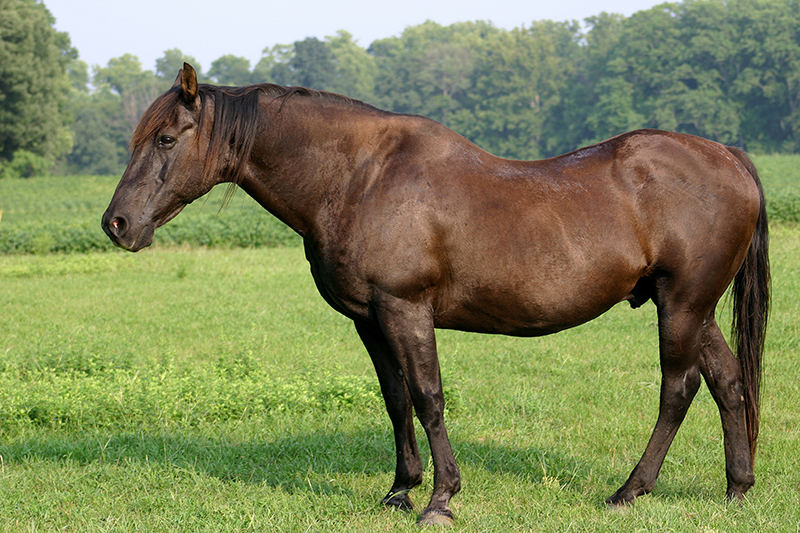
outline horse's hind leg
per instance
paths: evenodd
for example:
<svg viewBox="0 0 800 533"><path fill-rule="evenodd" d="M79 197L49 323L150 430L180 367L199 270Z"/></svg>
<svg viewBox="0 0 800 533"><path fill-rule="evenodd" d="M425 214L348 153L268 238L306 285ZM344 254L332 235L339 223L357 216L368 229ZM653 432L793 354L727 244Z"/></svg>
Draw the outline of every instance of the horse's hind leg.
<svg viewBox="0 0 800 533"><path fill-rule="evenodd" d="M607 499L608 505L617 506L632 502L635 498L652 490L668 450L700 385L700 376L699 361L703 318L691 310L668 311L659 305L659 341L662 376L659 412L657 422L644 454L626 482L617 492Z"/></svg>
<svg viewBox="0 0 800 533"><path fill-rule="evenodd" d="M727 496L733 499L741 499L746 491L754 484L754 478L750 444L747 434L741 367L728 346L712 314L706 320L703 328L700 366L702 374L719 409L723 430L726 462Z"/></svg>
<svg viewBox="0 0 800 533"><path fill-rule="evenodd" d="M356 329L371 358L377 374L387 410L393 426L396 452L396 465L395 478L390 490L381 502L385 505L405 510L413 509L413 505L409 495L410 490L422 482L422 467L414 430L412 403L409 392L404 380L400 364L392 352L380 328L376 325L356 321Z"/></svg>

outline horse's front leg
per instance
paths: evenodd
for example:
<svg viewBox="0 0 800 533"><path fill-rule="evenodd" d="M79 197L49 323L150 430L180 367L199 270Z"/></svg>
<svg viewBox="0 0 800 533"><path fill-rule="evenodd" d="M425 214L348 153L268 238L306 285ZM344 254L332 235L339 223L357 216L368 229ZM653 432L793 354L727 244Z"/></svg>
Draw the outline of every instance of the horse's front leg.
<svg viewBox="0 0 800 533"><path fill-rule="evenodd" d="M425 302L411 302L384 294L379 294L373 300L373 309L381 330L402 371L405 383L418 418L428 437L434 466L434 487L429 505L424 509L420 518L420 525L450 524L454 518L448 504L451 499L461 488L460 473L455 460L444 423L444 402L434 329L432 308Z"/></svg>
<svg viewBox="0 0 800 533"><path fill-rule="evenodd" d="M377 374L388 413L393 426L396 452L396 465L395 478L390 490L382 502L385 505L405 510L413 509L413 505L409 495L410 490L422 482L422 467L416 440L413 419L413 409L409 392L404 379L402 367L392 351L380 328L373 324L357 321L355 327L370 356Z"/></svg>

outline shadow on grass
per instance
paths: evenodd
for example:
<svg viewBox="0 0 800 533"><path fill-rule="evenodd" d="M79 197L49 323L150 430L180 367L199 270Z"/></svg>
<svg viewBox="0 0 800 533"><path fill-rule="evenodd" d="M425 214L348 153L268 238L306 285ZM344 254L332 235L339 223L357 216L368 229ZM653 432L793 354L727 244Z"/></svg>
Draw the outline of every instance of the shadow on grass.
<svg viewBox="0 0 800 533"><path fill-rule="evenodd" d="M326 492L333 489L324 482L325 476L346 475L386 476L390 480L394 470L394 454L391 432L370 427L363 430L298 432L272 441L246 440L234 442L221 438L210 438L176 432L158 434L144 433L94 434L81 437L61 437L57 436L34 438L0 446L0 453L6 466L41 461L113 464L138 463L194 471L226 481L268 485L290 491L305 491ZM462 467L486 471L499 476L518 478L520 483L537 483L547 479L565 483L575 490L592 492L588 485L598 480L591 480L591 465L551 448L515 447L470 441L453 441ZM422 445L423 465L428 463L428 448Z"/></svg>

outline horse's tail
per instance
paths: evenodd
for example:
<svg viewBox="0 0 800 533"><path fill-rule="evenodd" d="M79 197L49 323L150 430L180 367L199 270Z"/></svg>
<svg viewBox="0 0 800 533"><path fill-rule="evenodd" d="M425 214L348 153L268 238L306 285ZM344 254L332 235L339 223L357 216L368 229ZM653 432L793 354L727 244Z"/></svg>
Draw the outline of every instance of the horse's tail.
<svg viewBox="0 0 800 533"><path fill-rule="evenodd" d="M741 150L729 148L749 172L758 188L760 199L760 208L753 236L743 264L735 277L733 285L733 315L732 330L738 359L742 369L747 430L751 448L751 460L754 462L759 428L760 400L760 386L762 370L762 359L770 302L770 269L768 253L769 236L764 194L758 173L753 163Z"/></svg>

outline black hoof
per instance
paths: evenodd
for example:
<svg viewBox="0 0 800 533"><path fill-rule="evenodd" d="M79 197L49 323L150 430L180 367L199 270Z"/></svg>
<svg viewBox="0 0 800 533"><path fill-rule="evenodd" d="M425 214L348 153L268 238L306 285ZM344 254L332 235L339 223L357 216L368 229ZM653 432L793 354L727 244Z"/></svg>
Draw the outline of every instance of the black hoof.
<svg viewBox="0 0 800 533"><path fill-rule="evenodd" d="M381 502L384 506L404 511L409 511L413 509L413 504L408 494L408 490L402 490L404 491L390 492Z"/></svg>
<svg viewBox="0 0 800 533"><path fill-rule="evenodd" d="M634 496L624 493L620 490L606 500L605 502L610 509L624 512L632 505L635 498Z"/></svg>
<svg viewBox="0 0 800 533"><path fill-rule="evenodd" d="M740 504L740 505L744 503L745 497L744 493L740 491L733 491L729 490L726 494L729 501Z"/></svg>
<svg viewBox="0 0 800 533"><path fill-rule="evenodd" d="M427 509L423 512L418 521L418 525L423 526L452 526L454 522L454 517L452 511L448 508L443 509L437 509L429 510Z"/></svg>

